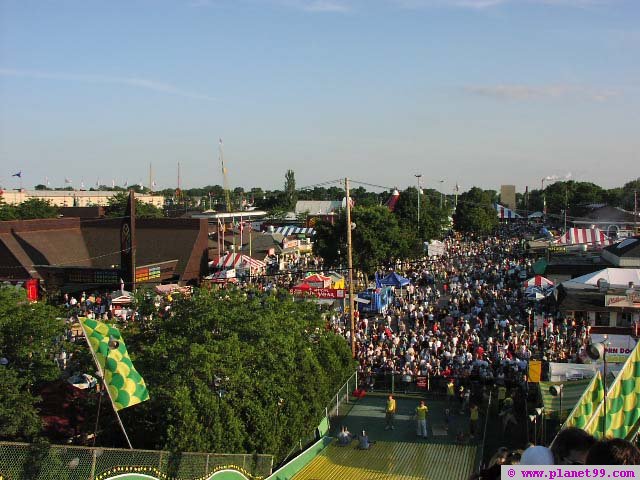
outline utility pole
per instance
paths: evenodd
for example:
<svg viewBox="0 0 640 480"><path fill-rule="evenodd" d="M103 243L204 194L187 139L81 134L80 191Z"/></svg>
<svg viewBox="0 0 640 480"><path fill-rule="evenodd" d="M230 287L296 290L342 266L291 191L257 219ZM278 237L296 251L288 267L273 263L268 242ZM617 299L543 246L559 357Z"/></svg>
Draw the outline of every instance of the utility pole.
<svg viewBox="0 0 640 480"><path fill-rule="evenodd" d="M356 359L355 329L354 308L353 268L352 253L352 236L351 232L352 228L351 217L351 203L349 187L349 179L345 177L346 212L347 234L348 275L349 289L349 311L350 321L351 343L351 349L352 357Z"/></svg>
<svg viewBox="0 0 640 480"><path fill-rule="evenodd" d="M638 235L638 207L637 190L634 190L634 235Z"/></svg>

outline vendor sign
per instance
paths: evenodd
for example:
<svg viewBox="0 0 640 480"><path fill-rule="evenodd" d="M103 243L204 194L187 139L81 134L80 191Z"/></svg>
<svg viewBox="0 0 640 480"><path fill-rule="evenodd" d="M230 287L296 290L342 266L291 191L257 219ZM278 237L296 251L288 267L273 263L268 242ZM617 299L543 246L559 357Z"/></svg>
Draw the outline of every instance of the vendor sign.
<svg viewBox="0 0 640 480"><path fill-rule="evenodd" d="M607 346L606 351L606 358L607 362L616 363L623 363L631 353L637 342L629 335L608 335L606 339L604 334L592 334L591 339L592 343L605 342Z"/></svg>

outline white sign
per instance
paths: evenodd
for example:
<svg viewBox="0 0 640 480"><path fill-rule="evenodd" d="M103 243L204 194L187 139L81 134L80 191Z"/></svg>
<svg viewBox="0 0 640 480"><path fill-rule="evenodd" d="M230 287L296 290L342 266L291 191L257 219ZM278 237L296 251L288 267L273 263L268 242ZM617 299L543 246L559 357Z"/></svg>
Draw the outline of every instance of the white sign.
<svg viewBox="0 0 640 480"><path fill-rule="evenodd" d="M631 353L637 343L630 335L608 335L606 339L604 334L592 334L591 339L592 343L605 342L607 343L606 353L608 362L617 363L623 363Z"/></svg>

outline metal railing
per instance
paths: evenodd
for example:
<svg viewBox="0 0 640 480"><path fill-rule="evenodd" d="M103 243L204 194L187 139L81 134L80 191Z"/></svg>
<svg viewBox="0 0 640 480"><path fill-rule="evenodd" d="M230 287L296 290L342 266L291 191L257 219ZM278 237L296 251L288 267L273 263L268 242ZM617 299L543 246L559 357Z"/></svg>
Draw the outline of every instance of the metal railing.
<svg viewBox="0 0 640 480"><path fill-rule="evenodd" d="M350 403L349 397L352 391L355 390L358 385L358 371L351 375L343 385L336 393L334 398L325 408L325 415L329 422L336 417L344 416L346 412L345 406Z"/></svg>
<svg viewBox="0 0 640 480"><path fill-rule="evenodd" d="M328 423L327 427L331 429L335 420L347 414L351 402L349 397L351 393L358 385L359 374L356 370L338 390L330 403L326 405L324 411L326 419ZM300 438L287 455L280 463L282 466L289 459L297 454L319 439L323 433L319 431L322 427L322 422L315 431L304 438Z"/></svg>
<svg viewBox="0 0 640 480"><path fill-rule="evenodd" d="M259 479L269 476L273 466L273 457L269 455L191 453L175 453L164 451L119 449L111 448L52 445L44 443L36 444L0 442L0 477L4 480L98 480L125 473L143 473L158 478L192 479L199 478L212 474L223 467L238 470L250 478Z"/></svg>

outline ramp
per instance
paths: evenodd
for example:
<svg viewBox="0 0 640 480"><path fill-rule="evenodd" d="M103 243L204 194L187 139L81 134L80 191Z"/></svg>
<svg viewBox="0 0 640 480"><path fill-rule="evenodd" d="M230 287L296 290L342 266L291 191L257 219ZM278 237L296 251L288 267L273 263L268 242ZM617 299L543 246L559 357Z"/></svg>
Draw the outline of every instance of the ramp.
<svg viewBox="0 0 640 480"><path fill-rule="evenodd" d="M297 480L456 480L466 480L473 471L476 457L477 445L457 445L430 443L377 442L368 450L358 450L355 440L350 446L342 447L334 443L328 446L292 479Z"/></svg>

